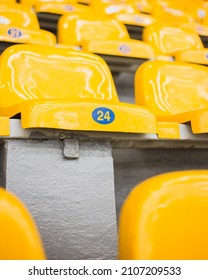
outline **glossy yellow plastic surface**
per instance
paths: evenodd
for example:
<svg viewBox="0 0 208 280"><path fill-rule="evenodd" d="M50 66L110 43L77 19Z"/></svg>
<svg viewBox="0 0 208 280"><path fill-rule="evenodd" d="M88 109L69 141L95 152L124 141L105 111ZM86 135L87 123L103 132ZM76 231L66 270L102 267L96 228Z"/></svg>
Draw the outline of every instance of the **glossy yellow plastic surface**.
<svg viewBox="0 0 208 280"><path fill-rule="evenodd" d="M193 23L195 24L182 24L181 27L183 27L191 29L191 30L196 32L199 35L204 36L208 36L208 26L207 26L203 24L197 23Z"/></svg>
<svg viewBox="0 0 208 280"><path fill-rule="evenodd" d="M132 14L136 14L137 12L137 7L132 4L128 4L130 3L116 1L108 2L93 0L91 2L91 6L94 10L100 14L111 15L113 15L121 13Z"/></svg>
<svg viewBox="0 0 208 280"><path fill-rule="evenodd" d="M10 42L19 43L25 43L36 44L52 46L56 44L56 39L55 35L49 32L44 30L38 29L33 30L24 28L15 28L11 26L0 25L0 41Z"/></svg>
<svg viewBox="0 0 208 280"><path fill-rule="evenodd" d="M0 4L9 4L12 3L10 4L16 3L16 0L0 0Z"/></svg>
<svg viewBox="0 0 208 280"><path fill-rule="evenodd" d="M171 26L175 26L177 27L181 25L181 24L190 23L194 23L194 21L193 17L183 11L179 9L175 9L170 7L161 8L157 7L156 9L153 9L152 15L160 22Z"/></svg>
<svg viewBox="0 0 208 280"><path fill-rule="evenodd" d="M195 27L196 32L200 35L203 36L208 36L208 26L199 24L196 24Z"/></svg>
<svg viewBox="0 0 208 280"><path fill-rule="evenodd" d="M22 128L34 127L67 129L74 130L89 130L102 131L156 133L157 129L154 115L145 108L134 105L119 102L114 83L109 69L104 61L99 57L88 53L72 51L68 49L38 46L32 45L16 45L7 49L0 58L1 69L3 69L0 79L1 88L0 109L0 116L11 117L21 112Z"/></svg>
<svg viewBox="0 0 208 280"><path fill-rule="evenodd" d="M177 53L175 56L175 60L177 61L193 63L205 65L208 65L208 49L204 49L200 50L189 50Z"/></svg>
<svg viewBox="0 0 208 280"><path fill-rule="evenodd" d="M203 118L197 118L197 114L201 114L201 110L208 110L208 68L204 66L176 62L172 62L150 61L152 62L147 62L140 66L135 75L135 93L136 105L144 106L154 113L159 121L183 123L191 121L193 133L201 133L208 132L208 130L201 130L204 126L199 122L206 122Z"/></svg>
<svg viewBox="0 0 208 280"><path fill-rule="evenodd" d="M33 6L37 3L45 3L49 2L60 3L75 4L78 2L75 0L20 0L20 3L28 6Z"/></svg>
<svg viewBox="0 0 208 280"><path fill-rule="evenodd" d="M208 213L208 170L192 170L186 171L173 172L164 174L150 178L136 186L131 192L124 204L121 212L119 226L119 258L127 260L208 260L208 221L207 217Z"/></svg>
<svg viewBox="0 0 208 280"><path fill-rule="evenodd" d="M35 5L35 9L37 13L44 12L44 13L63 14L67 14L73 12L91 12L91 8L87 6L79 4L74 3L74 1L67 1L67 3L60 3L51 1L51 2L39 2Z"/></svg>
<svg viewBox="0 0 208 280"><path fill-rule="evenodd" d="M0 188L0 248L1 246L0 255L0 260L41 260L45 259L45 255L40 238L39 234L32 218L27 210L20 200L13 195L9 193L4 189Z"/></svg>
<svg viewBox="0 0 208 280"><path fill-rule="evenodd" d="M20 3L26 6L33 7L37 2L37 0L20 0Z"/></svg>
<svg viewBox="0 0 208 280"><path fill-rule="evenodd" d="M0 117L0 136L9 136L10 134L10 125L9 118L4 117Z"/></svg>
<svg viewBox="0 0 208 280"><path fill-rule="evenodd" d="M82 49L89 52L98 54L102 54L126 57L138 58L149 59L153 59L155 56L153 49L151 46L141 41L130 39L132 40L107 40L109 41L101 40L84 42L82 45ZM105 48L102 47L105 46Z"/></svg>
<svg viewBox="0 0 208 280"><path fill-rule="evenodd" d="M155 18L154 18L150 15L148 15L140 13L132 15L133 14L120 13L115 15L114 14L114 19L115 18L119 21L125 24L133 25L137 26L141 26L145 27L150 25L154 23L155 22Z"/></svg>
<svg viewBox="0 0 208 280"><path fill-rule="evenodd" d="M179 125L178 123L170 122L157 122L157 133L159 138L168 139L180 139L180 130Z"/></svg>
<svg viewBox="0 0 208 280"><path fill-rule="evenodd" d="M12 4L8 5L0 6L0 24L7 25L13 25L13 27L20 27L34 29L39 29L39 24L36 15L32 9L21 4Z"/></svg>
<svg viewBox="0 0 208 280"><path fill-rule="evenodd" d="M192 49L203 49L203 45L197 33L193 30L193 31L189 28L182 28L163 26L160 24L156 24L156 23L152 25L145 28L143 32L143 40L148 43L154 48L155 52L159 55L163 54L168 55L175 55L177 52Z"/></svg>
<svg viewBox="0 0 208 280"><path fill-rule="evenodd" d="M126 28L121 22L120 24L117 20L111 19L111 20L104 18L96 17L92 15L88 14L82 14L78 13L80 14L65 15L61 17L58 23L58 42L62 44L69 45L78 45L78 46L82 45L82 42L93 40L120 40L125 39L123 40L130 39Z"/></svg>

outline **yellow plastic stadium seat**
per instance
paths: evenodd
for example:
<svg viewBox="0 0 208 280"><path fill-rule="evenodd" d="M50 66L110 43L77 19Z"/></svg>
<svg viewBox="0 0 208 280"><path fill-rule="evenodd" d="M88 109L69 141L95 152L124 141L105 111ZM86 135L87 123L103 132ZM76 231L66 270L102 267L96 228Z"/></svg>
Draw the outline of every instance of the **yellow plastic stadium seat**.
<svg viewBox="0 0 208 280"><path fill-rule="evenodd" d="M39 29L39 24L36 15L32 9L21 4L8 4L10 5L5 5L1 6L0 4L0 25L13 25L13 27L20 27L32 29Z"/></svg>
<svg viewBox="0 0 208 280"><path fill-rule="evenodd" d="M34 30L30 29L22 28L15 28L11 26L0 25L0 53L2 52L8 47L14 44L19 44L26 43L43 45L54 46L56 42L56 40L55 36L51 33L47 31L39 29Z"/></svg>
<svg viewBox="0 0 208 280"><path fill-rule="evenodd" d="M83 130L140 133L156 133L157 129L154 115L146 109L138 106L119 102L115 86L110 71L105 63L100 57L87 53L52 47L46 47L34 45L16 45L7 49L0 58L1 75L0 78L1 89L0 102L0 117L11 117L21 113L21 122L23 128L52 128L70 130Z"/></svg>
<svg viewBox="0 0 208 280"><path fill-rule="evenodd" d="M208 133L208 75L208 68L203 66L185 63L157 61L151 61L140 66L135 75L135 94L136 104L146 107L148 109L156 115L158 121L182 123L190 122L193 133Z"/></svg>
<svg viewBox="0 0 208 280"><path fill-rule="evenodd" d="M90 7L85 5L79 4L72 0L66 0L68 1L63 1L57 2L59 1L42 2L38 2L36 3L35 8L41 28L45 30L47 30L55 34L56 36L57 30L57 26L60 16L64 14L68 14L73 12L86 13L91 12L93 15L93 13Z"/></svg>
<svg viewBox="0 0 208 280"><path fill-rule="evenodd" d="M208 49L205 49L201 40L197 33L189 28L179 28L173 27L163 26L159 24L154 24L144 29L143 40L151 45L154 49L156 54L160 57L160 55L174 56L176 61L180 61L193 63L205 65L208 65L208 59L207 52L208 54Z"/></svg>
<svg viewBox="0 0 208 280"><path fill-rule="evenodd" d="M13 195L9 193L4 189L0 187L0 248L1 246L0 255L0 260L44 260L45 256L40 237L33 220L28 211L18 198Z"/></svg>
<svg viewBox="0 0 208 280"><path fill-rule="evenodd" d="M65 15L61 17L58 26L58 43L69 45L79 46L85 51L101 55L111 68L112 72L117 71L121 72L124 71L134 71L134 66L137 66L147 60L154 58L154 52L151 46L141 41L130 39L127 31L124 25L113 19L111 20L104 18L97 17L87 14L74 14L70 15Z"/></svg>
<svg viewBox="0 0 208 280"><path fill-rule="evenodd" d="M119 258L123 260L208 260L208 219L206 218L208 214L208 170L192 170L190 171L180 171L163 174L150 178L139 184L131 191L123 206L120 217L119 228Z"/></svg>

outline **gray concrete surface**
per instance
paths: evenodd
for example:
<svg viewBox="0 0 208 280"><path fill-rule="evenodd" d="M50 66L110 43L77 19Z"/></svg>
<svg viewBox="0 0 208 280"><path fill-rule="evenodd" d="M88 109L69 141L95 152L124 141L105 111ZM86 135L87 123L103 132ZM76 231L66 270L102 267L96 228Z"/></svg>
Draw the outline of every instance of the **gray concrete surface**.
<svg viewBox="0 0 208 280"><path fill-rule="evenodd" d="M114 167L115 187L116 199L117 217L119 217L120 210L123 203L126 198L131 190L139 183L144 180L152 176L167 172L174 171L182 170L199 169L208 169L208 149L113 149Z"/></svg>
<svg viewBox="0 0 208 280"><path fill-rule="evenodd" d="M115 203L114 186L113 163L111 152L111 146L106 143L84 142L79 143L79 159L68 159L64 158L62 153L63 141L57 140L8 140L7 167L7 189L15 193L27 206L35 219L40 231L46 251L48 259L114 259L117 255L117 233Z"/></svg>

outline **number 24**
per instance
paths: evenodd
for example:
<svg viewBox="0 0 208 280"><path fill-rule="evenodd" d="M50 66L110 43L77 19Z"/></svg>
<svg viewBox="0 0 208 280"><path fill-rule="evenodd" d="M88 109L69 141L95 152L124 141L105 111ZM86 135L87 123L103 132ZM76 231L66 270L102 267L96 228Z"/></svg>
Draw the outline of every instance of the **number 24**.
<svg viewBox="0 0 208 280"><path fill-rule="evenodd" d="M108 111L107 110L105 114L104 112L100 110L97 112L98 116L97 120L102 121L107 120L109 123L110 119L110 112Z"/></svg>

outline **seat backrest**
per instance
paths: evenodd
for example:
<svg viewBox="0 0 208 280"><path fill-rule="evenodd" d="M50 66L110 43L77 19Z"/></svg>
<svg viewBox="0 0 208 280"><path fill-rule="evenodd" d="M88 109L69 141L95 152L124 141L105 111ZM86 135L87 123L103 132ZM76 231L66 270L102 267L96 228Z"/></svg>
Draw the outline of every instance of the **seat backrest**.
<svg viewBox="0 0 208 280"><path fill-rule="evenodd" d="M1 6L0 4L0 24L7 25L13 25L13 27L20 27L34 29L39 29L39 25L37 17L35 13L30 7L26 7L25 5L19 4L15 3L17 4L12 4Z"/></svg>
<svg viewBox="0 0 208 280"><path fill-rule="evenodd" d="M126 28L123 24L118 22L117 20L99 17L96 18L93 14L85 14L79 13L81 14L77 14L65 15L60 18L58 25L58 42L69 45L82 45L82 41L99 40L111 40L126 39L130 39Z"/></svg>
<svg viewBox="0 0 208 280"><path fill-rule="evenodd" d="M33 220L28 211L19 199L18 199L13 195L9 193L4 189L0 188L0 248L1 246L0 255L0 260L41 260L45 259L45 254L42 245L40 237Z"/></svg>
<svg viewBox="0 0 208 280"><path fill-rule="evenodd" d="M119 230L119 245L120 259L133 260L208 260L208 221L207 217L208 213L208 170L192 170L186 171L173 172L164 174L150 178L136 186L130 193L123 206L120 217Z"/></svg>
<svg viewBox="0 0 208 280"><path fill-rule="evenodd" d="M115 87L110 71L103 59L95 55L78 51L73 51L68 49L33 45L15 45L6 49L0 58L0 82L1 86L0 93L0 115L7 116L11 115L10 109L14 106L19 104L27 100L42 99L64 99L73 100L82 98L89 99L93 99L118 101L117 93Z"/></svg>
<svg viewBox="0 0 208 280"><path fill-rule="evenodd" d="M203 48L203 44L200 38L196 32L196 31L190 29L190 28L165 26L160 24L154 24L149 26L144 29L143 34L143 40L153 46L157 54L174 55L176 52L181 51L192 49L201 49Z"/></svg>
<svg viewBox="0 0 208 280"><path fill-rule="evenodd" d="M175 62L150 61L145 63L141 66L138 69L135 76L135 98L138 105L144 106L157 115L158 120L165 121L172 121L183 122L190 121L194 110L207 108L208 104L208 68L204 66Z"/></svg>

